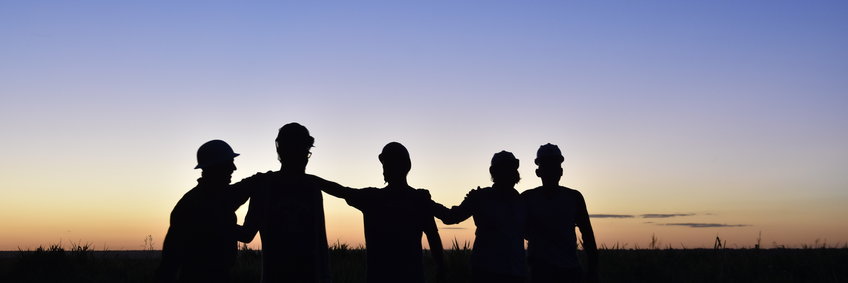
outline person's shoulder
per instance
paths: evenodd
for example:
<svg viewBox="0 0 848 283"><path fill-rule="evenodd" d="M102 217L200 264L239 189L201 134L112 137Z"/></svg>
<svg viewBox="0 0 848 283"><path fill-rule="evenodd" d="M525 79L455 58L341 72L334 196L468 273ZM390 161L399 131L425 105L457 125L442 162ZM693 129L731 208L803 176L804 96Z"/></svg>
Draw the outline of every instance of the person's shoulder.
<svg viewBox="0 0 848 283"><path fill-rule="evenodd" d="M422 199L430 200L432 197L428 189L418 188L413 191L415 196Z"/></svg>
<svg viewBox="0 0 848 283"><path fill-rule="evenodd" d="M177 206L190 204L190 203L195 201L199 198L202 197L203 191L202 191L200 186L195 186L195 187L191 189L184 194L183 195L177 203Z"/></svg>
<svg viewBox="0 0 848 283"><path fill-rule="evenodd" d="M382 190L372 187L365 187L367 188L356 189L350 190L349 194L344 197L345 201L350 205L360 209L370 206L375 202L373 201L383 198Z"/></svg>
<svg viewBox="0 0 848 283"><path fill-rule="evenodd" d="M306 180L313 181L322 182L326 182L327 180L318 176L311 174L305 174L304 177Z"/></svg>
<svg viewBox="0 0 848 283"><path fill-rule="evenodd" d="M263 179L271 177L273 174L274 176L275 171L267 170L269 171L263 172L258 172L247 178Z"/></svg>
<svg viewBox="0 0 848 283"><path fill-rule="evenodd" d="M356 194L363 195L368 195L381 194L384 190L374 187L364 187L366 188L356 189L352 191Z"/></svg>
<svg viewBox="0 0 848 283"><path fill-rule="evenodd" d="M478 187L475 189L470 190L466 195L466 198L473 199L478 198L485 197L494 192L494 191L491 187L487 187L483 188Z"/></svg>
<svg viewBox="0 0 848 283"><path fill-rule="evenodd" d="M584 198L584 197L580 191L567 187L562 187L566 193L567 192L570 195L581 201L585 201Z"/></svg>
<svg viewBox="0 0 848 283"><path fill-rule="evenodd" d="M273 171L268 171L264 172L258 172L248 177L244 178L240 181L232 185L253 185L258 184L267 180L273 175Z"/></svg>
<svg viewBox="0 0 848 283"><path fill-rule="evenodd" d="M309 174L305 174L302 179L306 181L305 183L311 185L322 186L327 184L331 182L325 179L315 175Z"/></svg>
<svg viewBox="0 0 848 283"><path fill-rule="evenodd" d="M192 210L197 206L202 196L200 194L201 192L197 186L187 192L178 200L171 213L171 217L179 217Z"/></svg>
<svg viewBox="0 0 848 283"><path fill-rule="evenodd" d="M526 190L520 193L521 196L523 197L527 197L532 196L537 194L541 191L542 187L540 187L542 186Z"/></svg>
<svg viewBox="0 0 848 283"><path fill-rule="evenodd" d="M582 194L578 190L563 186L560 186L560 189L570 194L575 195L582 196Z"/></svg>

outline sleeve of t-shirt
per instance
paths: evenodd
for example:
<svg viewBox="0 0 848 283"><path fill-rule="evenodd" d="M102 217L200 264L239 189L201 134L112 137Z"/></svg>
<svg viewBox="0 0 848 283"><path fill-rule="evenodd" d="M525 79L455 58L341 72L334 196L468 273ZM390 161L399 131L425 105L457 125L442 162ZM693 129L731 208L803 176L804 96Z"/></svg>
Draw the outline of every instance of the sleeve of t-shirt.
<svg viewBox="0 0 848 283"><path fill-rule="evenodd" d="M259 172L249 177L245 178L238 182L234 184L230 185L231 199L233 207L236 209L242 205L258 191L267 173L263 173Z"/></svg>
<svg viewBox="0 0 848 283"><path fill-rule="evenodd" d="M422 231L430 231L437 232L438 230L435 222L435 218L428 208L430 207L432 202L430 194L428 190L424 189L416 189L416 194L419 199L420 209L416 210L420 212L419 217L420 224L422 228Z"/></svg>
<svg viewBox="0 0 848 283"><path fill-rule="evenodd" d="M428 215L422 215L423 229L424 232L428 231L437 232L438 232L438 229L436 224L435 219L432 215L426 214Z"/></svg>

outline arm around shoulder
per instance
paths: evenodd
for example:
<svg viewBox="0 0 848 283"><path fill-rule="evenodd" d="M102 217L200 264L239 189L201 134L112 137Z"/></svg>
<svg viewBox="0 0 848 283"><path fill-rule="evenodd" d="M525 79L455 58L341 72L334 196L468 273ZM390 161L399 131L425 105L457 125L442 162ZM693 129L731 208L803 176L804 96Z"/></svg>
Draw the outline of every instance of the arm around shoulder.
<svg viewBox="0 0 848 283"><path fill-rule="evenodd" d="M326 180L322 178L312 175L307 175L322 191L333 196L344 199L348 199L349 198L356 193L357 189L346 187L334 182Z"/></svg>
<svg viewBox="0 0 848 283"><path fill-rule="evenodd" d="M438 210L441 214L436 214L436 217L440 219L444 223L449 225L461 223L471 217L473 213L475 200L480 192L480 187L476 187L478 188L470 191L459 205L451 207L450 209L444 208L444 206L438 205L445 209Z"/></svg>
<svg viewBox="0 0 848 283"><path fill-rule="evenodd" d="M236 207L237 208L244 204L250 197L252 197L261 186L262 183L266 175L272 171L269 171L265 173L260 172L253 175L249 177L245 178L240 181L230 185L231 192L233 193L233 200Z"/></svg>

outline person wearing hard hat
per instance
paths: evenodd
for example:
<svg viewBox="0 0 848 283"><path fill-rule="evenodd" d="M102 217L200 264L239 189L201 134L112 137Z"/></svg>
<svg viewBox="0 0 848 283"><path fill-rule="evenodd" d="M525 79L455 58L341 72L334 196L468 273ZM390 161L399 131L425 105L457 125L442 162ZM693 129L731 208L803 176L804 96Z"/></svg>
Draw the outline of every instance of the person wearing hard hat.
<svg viewBox="0 0 848 283"><path fill-rule="evenodd" d="M562 163L564 159L558 146L548 143L538 149L535 162L538 167L535 172L542 181L542 186L525 191L521 195L527 210L527 223L526 238L528 242L527 254L530 271L530 282L581 282L583 274L577 259L575 226L580 229L584 251L587 255L588 281L597 282L597 248L584 197L579 191L558 185L563 173Z"/></svg>
<svg viewBox="0 0 848 283"><path fill-rule="evenodd" d="M197 165L194 169L201 169L202 173L197 185L183 196L176 205L170 215L170 225L163 244L162 257L156 278L160 282L227 282L230 276L229 271L236 261L238 225L235 210L246 201L247 196L242 192L237 192L230 187L232 173L237 169L234 163L234 158L239 155L225 142L220 140L212 140L203 144L197 151Z"/></svg>
<svg viewBox="0 0 848 283"><path fill-rule="evenodd" d="M489 169L493 183L491 187L477 189L470 191L460 205L448 209L440 204L434 203L436 217L448 225L460 223L473 216L476 227L475 237L471 258L472 282L502 282L521 283L525 282L526 270L524 243L525 211L518 192L514 187L520 180L519 167L519 161L512 153L505 151L500 151L492 157Z"/></svg>
<svg viewBox="0 0 848 283"><path fill-rule="evenodd" d="M390 142L384 146L378 158L382 165L384 181L388 184L383 188L373 188L355 189L344 187L328 181L318 180L325 182L320 187L329 194L345 199L347 203L363 213L365 235L367 264L366 281L370 283L403 282L424 282L425 278L421 240L422 234L426 235L436 269L436 278L438 282L446 282L442 244L433 215L432 203L429 192L424 189L415 189L408 184L407 177L411 169L411 161L408 150L399 142Z"/></svg>

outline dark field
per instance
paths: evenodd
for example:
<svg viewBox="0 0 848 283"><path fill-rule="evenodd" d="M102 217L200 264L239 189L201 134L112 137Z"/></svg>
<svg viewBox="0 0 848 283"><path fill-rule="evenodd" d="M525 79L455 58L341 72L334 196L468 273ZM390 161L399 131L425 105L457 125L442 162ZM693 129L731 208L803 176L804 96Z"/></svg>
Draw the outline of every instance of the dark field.
<svg viewBox="0 0 848 283"><path fill-rule="evenodd" d="M848 249L825 248L819 249L647 249L643 250L621 249L600 249L601 282L848 282ZM159 260L159 251L93 251L81 249L66 250L54 247L33 251L0 252L0 282L150 282ZM334 282L365 282L365 251L360 249L350 249L343 245L332 249L330 253ZM242 250L237 264L232 273L233 282L258 282L261 257L258 251ZM448 269L448 282L470 282L469 263L470 251L465 249L446 250L446 262ZM432 262L428 256L424 262L432 272Z"/></svg>

